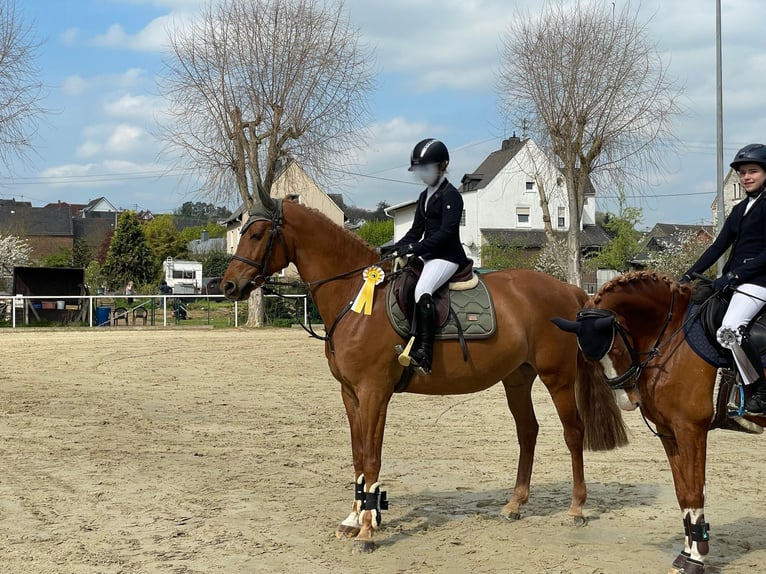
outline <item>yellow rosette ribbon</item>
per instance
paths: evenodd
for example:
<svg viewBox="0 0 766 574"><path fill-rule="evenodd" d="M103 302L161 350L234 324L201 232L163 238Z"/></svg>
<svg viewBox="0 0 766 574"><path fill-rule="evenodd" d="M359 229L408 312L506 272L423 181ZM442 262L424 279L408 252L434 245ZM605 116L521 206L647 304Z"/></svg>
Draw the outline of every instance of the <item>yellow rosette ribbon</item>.
<svg viewBox="0 0 766 574"><path fill-rule="evenodd" d="M382 268L376 265L366 268L363 272L364 282L352 305L351 309L355 312L370 315L372 310L375 286L379 285L384 280L385 274Z"/></svg>

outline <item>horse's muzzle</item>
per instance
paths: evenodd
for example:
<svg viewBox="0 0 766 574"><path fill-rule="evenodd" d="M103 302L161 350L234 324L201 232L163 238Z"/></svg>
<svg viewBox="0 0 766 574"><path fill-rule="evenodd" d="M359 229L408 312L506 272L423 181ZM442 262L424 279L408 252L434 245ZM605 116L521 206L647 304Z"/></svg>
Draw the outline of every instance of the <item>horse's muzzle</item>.
<svg viewBox="0 0 766 574"><path fill-rule="evenodd" d="M221 283L221 289L222 293L227 299L232 301L243 300L248 297L254 286L252 280L245 280L239 283L232 280L228 280Z"/></svg>

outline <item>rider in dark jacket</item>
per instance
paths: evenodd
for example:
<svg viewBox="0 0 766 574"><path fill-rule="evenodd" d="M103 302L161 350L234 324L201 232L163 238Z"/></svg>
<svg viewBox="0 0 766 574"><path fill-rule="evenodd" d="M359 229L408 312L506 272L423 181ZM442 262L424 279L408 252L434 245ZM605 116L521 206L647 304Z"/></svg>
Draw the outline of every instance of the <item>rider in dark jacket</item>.
<svg viewBox="0 0 766 574"><path fill-rule="evenodd" d="M411 354L404 353L400 354L400 363L407 366L412 362L423 374L431 371L433 344L435 333L435 313L432 294L452 277L459 267L468 262L461 243L459 233L464 201L457 190L446 178L446 171L450 156L445 145L439 140L429 138L418 142L411 154L409 171L414 172L428 187L419 195L412 227L391 249L400 254L412 254L424 260L423 269L415 288L416 313L415 324L416 329L415 348Z"/></svg>
<svg viewBox="0 0 766 574"><path fill-rule="evenodd" d="M717 337L722 346L732 349L735 362L745 383L752 383L752 396L745 401L745 410L757 414L766 414L766 380L763 375L760 356L747 337L746 326L760 311L766 301L766 190L766 146L759 144L751 144L739 150L730 166L738 172L740 182L748 197L734 206L716 239L684 275L680 281L690 281L695 273L701 273L710 267L731 247L731 251L723 269L723 275L713 282L714 291L734 290ZM743 361L737 347L741 348L748 360Z"/></svg>

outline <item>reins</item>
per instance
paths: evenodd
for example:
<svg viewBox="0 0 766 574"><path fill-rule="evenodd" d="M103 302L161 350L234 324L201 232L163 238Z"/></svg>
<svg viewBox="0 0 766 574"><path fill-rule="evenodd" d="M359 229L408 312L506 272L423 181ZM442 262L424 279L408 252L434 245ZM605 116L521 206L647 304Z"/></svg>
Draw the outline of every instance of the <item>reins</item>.
<svg viewBox="0 0 766 574"><path fill-rule="evenodd" d="M671 299L669 309L664 322L658 334L652 347L647 351L636 351L631 343L626 331L619 321L614 317L614 328L620 336L631 358L631 366L621 375L612 378L604 377L605 381L612 390L624 390L635 387L642 372L653 359L661 355L661 349L669 343L682 327L674 331L663 343L663 338L668 326L672 320L674 311L675 292L671 291ZM646 355L644 359L639 362L639 357Z"/></svg>
<svg viewBox="0 0 766 574"><path fill-rule="evenodd" d="M663 341L664 335L673 318L675 302L675 292L671 290L671 301L663 324L651 348L647 351L636 351L631 343L626 330L618 320L614 318L614 328L620 336L631 358L631 364L627 371L621 375L611 378L605 376L604 380L612 390L625 390L637 387L638 381L643 371L653 359L661 355L661 349L667 345L683 327L684 323ZM649 430L655 437L675 439L674 435L665 435L652 428L639 400L638 406L643 420ZM639 361L640 357L645 355L644 359Z"/></svg>
<svg viewBox="0 0 766 574"><path fill-rule="evenodd" d="M615 318L615 326L631 356L632 365L623 375L610 379L605 377L605 380L612 390L624 390L636 387L641 373L653 359L661 355L661 349L668 345L678 333L682 331L686 325L695 320L701 312L705 304L714 297L714 293L704 301L663 341L663 338L672 319L674 311L675 291L671 291L671 299L669 309L662 327L657 336L654 344L648 351L636 352L633 348L622 325ZM676 440L674 436L660 433L652 427L643 410L640 401L638 407L645 425L655 437ZM639 362L638 356L647 355L643 361Z"/></svg>
<svg viewBox="0 0 766 574"><path fill-rule="evenodd" d="M287 249L285 240L280 230L283 220L281 200L275 200L275 209L268 214L252 213L240 232L242 236L250 226L257 221L267 221L271 222L268 242L263 257L260 262L237 254L231 255L233 259L250 265L261 271L249 282L255 287L265 288L268 293L285 299L289 298L267 286L272 285L281 285L305 288L309 297L313 300L311 293L312 288L354 275L366 269L372 265L380 265L387 261L395 259L395 256L386 256L374 263L361 266L329 277L314 281L305 281L277 282L266 276L263 273L267 266L273 250L276 239L278 236L286 253ZM299 320L298 324L312 337L329 343L331 350L334 354L334 347L332 343L332 336L339 323L352 307L354 301L349 301L336 317L329 330L325 329L325 335L320 335L315 332L309 319L308 326ZM386 276L383 281L389 281L394 273ZM260 285L256 284L259 279L263 280Z"/></svg>

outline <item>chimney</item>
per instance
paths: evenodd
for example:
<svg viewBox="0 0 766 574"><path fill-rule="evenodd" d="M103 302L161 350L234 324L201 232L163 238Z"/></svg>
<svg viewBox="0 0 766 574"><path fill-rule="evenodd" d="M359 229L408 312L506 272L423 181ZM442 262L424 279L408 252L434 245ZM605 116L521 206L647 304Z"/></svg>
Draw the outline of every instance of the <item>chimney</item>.
<svg viewBox="0 0 766 574"><path fill-rule="evenodd" d="M509 150L512 146L518 145L521 141L516 135L515 130L511 138L502 141L501 150L505 151Z"/></svg>

